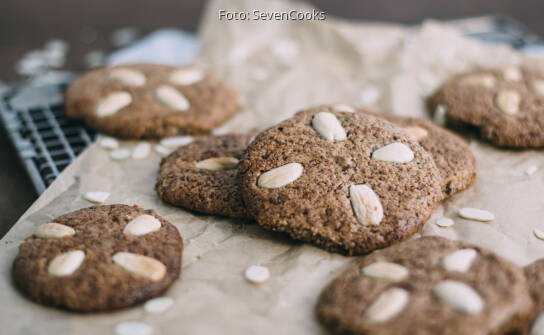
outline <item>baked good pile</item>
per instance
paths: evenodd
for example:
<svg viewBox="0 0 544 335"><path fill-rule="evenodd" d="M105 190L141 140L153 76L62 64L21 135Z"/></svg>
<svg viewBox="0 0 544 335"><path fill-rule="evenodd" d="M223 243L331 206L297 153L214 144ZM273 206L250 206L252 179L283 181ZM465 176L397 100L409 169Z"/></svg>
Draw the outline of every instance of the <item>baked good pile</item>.
<svg viewBox="0 0 544 335"><path fill-rule="evenodd" d="M289 118L266 129L241 134L209 135L210 131L224 123L239 110L237 93L225 83L193 65L179 68L150 64L138 64L96 69L75 80L66 91L66 114L107 135L132 139L160 139L154 149L164 156L158 167L155 189L158 198L182 210L241 219L333 253L359 257L356 263L324 288L316 306L317 321L334 334L519 334L544 332L544 307L541 291L544 266L538 261L524 269L486 249L468 243L418 235L438 205L471 185L476 177L476 160L464 138L428 120L373 112L344 104L309 106ZM182 240L177 228L153 211L133 206L115 204L87 207L44 223L21 244L12 269L14 281L32 300L45 304L83 312L111 310L133 305L161 295L181 274ZM479 69L453 77L428 98L429 117L441 113L452 130L477 131L482 138L501 148L544 148L544 75L524 69L508 67L500 69ZM101 138L101 144L114 160L146 158L152 148L149 142L140 142L133 151L118 148L117 139ZM263 284L271 274L264 266L249 267L244 275L253 284ZM493 214L477 208L461 208L459 216L476 221L493 221ZM103 203L109 195L97 192L85 195L90 202ZM441 228L454 224L447 217L435 221Z"/></svg>

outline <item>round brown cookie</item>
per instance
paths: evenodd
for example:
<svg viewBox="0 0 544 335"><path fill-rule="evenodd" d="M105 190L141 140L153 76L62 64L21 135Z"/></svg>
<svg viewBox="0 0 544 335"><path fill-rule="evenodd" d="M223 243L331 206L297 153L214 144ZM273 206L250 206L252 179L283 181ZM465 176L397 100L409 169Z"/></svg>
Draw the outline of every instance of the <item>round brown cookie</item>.
<svg viewBox="0 0 544 335"><path fill-rule="evenodd" d="M536 148L544 146L544 74L513 67L508 67L501 69L483 69L457 75L450 79L435 93L428 99L428 105L431 113L445 109L447 124L456 127L473 127L478 129L481 137L500 147L521 148Z"/></svg>
<svg viewBox="0 0 544 335"><path fill-rule="evenodd" d="M538 335L540 334L544 334L544 259L540 259L528 265L524 269L530 293L534 303L533 323L532 328L532 334Z"/></svg>
<svg viewBox="0 0 544 335"><path fill-rule="evenodd" d="M207 132L223 123L238 111L237 93L223 82L194 67L176 67L154 64L138 64L101 68L91 71L78 78L69 86L65 95L66 114L70 117L84 120L90 127L107 134L125 138L159 138L182 134L197 134Z"/></svg>
<svg viewBox="0 0 544 335"><path fill-rule="evenodd" d="M214 214L238 218L248 218L237 183L237 168L238 162L251 139L255 136L256 132L245 134L232 134L217 136L204 136L196 138L194 142L179 148L161 161L155 188L160 198L171 204L207 214Z"/></svg>
<svg viewBox="0 0 544 335"><path fill-rule="evenodd" d="M431 122L425 119L410 117L406 117L389 114L382 114L372 113L365 110L358 111L363 112L374 116L383 118L400 126L410 135L415 138L424 149L431 154L440 173L442 181L442 194L444 199L467 188L474 181L476 174L476 168L475 159L468 145L463 139L449 131L435 125Z"/></svg>
<svg viewBox="0 0 544 335"><path fill-rule="evenodd" d="M168 288L179 276L181 268L182 240L176 228L152 210L145 210L136 206L118 205L105 205L86 208L63 215L40 227L19 246L19 252L13 263L12 273L15 283L34 300L40 303L84 312L109 310L128 306L144 301L160 294Z"/></svg>
<svg viewBox="0 0 544 335"><path fill-rule="evenodd" d="M412 335L433 334L455 335L522 334L531 311L532 303L522 270L512 263L486 250L467 243L436 237L423 237L398 244L367 256L335 279L323 290L316 306L316 310L319 321L335 334L394 335L408 334Z"/></svg>
<svg viewBox="0 0 544 335"><path fill-rule="evenodd" d="M294 239L310 242L330 251L359 254L387 246L404 239L419 231L441 198L439 173L430 155L401 129L386 121L361 113L336 112L329 106L321 106L297 113L294 117L261 132L248 147L239 165L239 181L244 202L249 213L264 228L288 233Z"/></svg>

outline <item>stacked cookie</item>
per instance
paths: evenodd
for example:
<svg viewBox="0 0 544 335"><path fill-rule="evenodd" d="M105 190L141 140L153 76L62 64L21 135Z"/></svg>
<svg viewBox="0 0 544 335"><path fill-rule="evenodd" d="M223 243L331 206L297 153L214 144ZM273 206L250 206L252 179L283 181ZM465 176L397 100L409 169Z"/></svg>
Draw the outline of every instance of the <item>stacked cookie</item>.
<svg viewBox="0 0 544 335"><path fill-rule="evenodd" d="M460 138L424 120L386 116L387 120L367 112L329 106L319 106L298 113L293 117L258 134L211 136L203 137L186 146L182 147L161 161L156 187L158 195L169 203L200 212L234 217L253 218L266 229L287 233L294 239L314 244L327 250L352 255L365 253L403 240L420 231L439 201L465 188L473 181L475 174L474 158L467 146Z"/></svg>

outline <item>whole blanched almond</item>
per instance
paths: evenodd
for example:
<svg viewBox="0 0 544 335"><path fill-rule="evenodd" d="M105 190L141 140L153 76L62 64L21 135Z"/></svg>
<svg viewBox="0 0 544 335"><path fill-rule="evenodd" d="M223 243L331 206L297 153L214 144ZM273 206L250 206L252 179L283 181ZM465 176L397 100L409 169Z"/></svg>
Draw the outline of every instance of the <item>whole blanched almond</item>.
<svg viewBox="0 0 544 335"><path fill-rule="evenodd" d="M80 250L73 250L59 255L54 258L48 265L48 273L53 276L68 276L72 274L79 268L83 261L85 257L85 253Z"/></svg>
<svg viewBox="0 0 544 335"><path fill-rule="evenodd" d="M303 170L303 166L298 163L289 163L284 165L270 170L260 175L257 182L258 186L266 188L279 188L291 183L298 179L302 174Z"/></svg>
<svg viewBox="0 0 544 335"><path fill-rule="evenodd" d="M394 142L383 147L377 150L372 153L372 158L378 160L390 162L403 163L409 162L414 159L414 155L410 147L403 143L399 142Z"/></svg>
<svg viewBox="0 0 544 335"><path fill-rule="evenodd" d="M477 251L473 249L468 248L464 249L457 250L445 256L442 260L442 267L448 271L464 272L468 271L471 266L477 255Z"/></svg>
<svg viewBox="0 0 544 335"><path fill-rule="evenodd" d="M168 107L175 110L184 111L190 109L190 104L186 97L180 92L172 86L164 85L160 85L155 91L155 95L158 100L163 104Z"/></svg>
<svg viewBox="0 0 544 335"><path fill-rule="evenodd" d="M71 227L61 224L52 222L50 223L46 223L39 226L34 233L35 236L41 238L61 238L66 236L70 236L75 234L75 230Z"/></svg>
<svg viewBox="0 0 544 335"><path fill-rule="evenodd" d="M375 302L369 307L365 313L365 317L370 321L375 322L384 322L393 318L401 312L405 307L409 299L409 292L401 288L391 288L381 294Z"/></svg>
<svg viewBox="0 0 544 335"><path fill-rule="evenodd" d="M110 116L116 114L118 111L127 106L132 102L132 98L130 93L122 91L117 91L109 94L97 103L96 112L97 116L102 117Z"/></svg>
<svg viewBox="0 0 544 335"><path fill-rule="evenodd" d="M324 112L320 112L313 117L312 122L312 126L317 133L327 140L331 142L336 141L343 141L346 137L346 133L339 120L332 113Z"/></svg>
<svg viewBox="0 0 544 335"><path fill-rule="evenodd" d="M532 80L530 83L530 87L533 92L538 95L543 96L544 96L544 80L542 79L535 79L537 80Z"/></svg>
<svg viewBox="0 0 544 335"><path fill-rule="evenodd" d="M239 162L237 158L231 157L214 157L216 158L211 158L200 161L195 164L196 169L202 169L214 171L218 171L235 169Z"/></svg>
<svg viewBox="0 0 544 335"><path fill-rule="evenodd" d="M478 314L483 308L484 304L482 299L478 293L474 289L462 282L451 280L444 280L436 285L433 290L438 297L457 311L466 314Z"/></svg>
<svg viewBox="0 0 544 335"><path fill-rule="evenodd" d="M510 66L502 69L501 73L504 80L514 82L518 82L522 80L523 75L521 71L518 67Z"/></svg>
<svg viewBox="0 0 544 335"><path fill-rule="evenodd" d="M490 88L494 87L496 83L496 78L491 74L487 73L484 73L480 74L474 74L468 75L460 79L459 84L462 86L474 86L481 87Z"/></svg>
<svg viewBox="0 0 544 335"><path fill-rule="evenodd" d="M128 271L144 277L153 281L158 281L165 277L166 271L166 266L159 261L153 258L128 252L117 252L113 257L113 261Z"/></svg>
<svg viewBox="0 0 544 335"><path fill-rule="evenodd" d="M367 266L362 269L363 274L370 277L389 280L396 281L402 280L408 276L408 269L401 265L389 262L380 261L371 264Z"/></svg>
<svg viewBox="0 0 544 335"><path fill-rule="evenodd" d="M351 203L352 207L359 222L364 225L379 225L384 215L381 203L378 197L374 192L371 187L365 184L360 184L356 185L351 185L349 190Z"/></svg>
<svg viewBox="0 0 544 335"><path fill-rule="evenodd" d="M408 134L410 136L416 140L419 141L427 137L429 132L425 129L421 127L417 126L407 126L403 128Z"/></svg>
<svg viewBox="0 0 544 335"><path fill-rule="evenodd" d="M147 234L158 230L161 228L161 224L159 220L153 216L146 214L138 216L129 222L125 227L123 231L125 235L134 235L139 236Z"/></svg>
<svg viewBox="0 0 544 335"><path fill-rule="evenodd" d="M110 71L109 75L111 79L116 80L128 86L143 86L146 82L146 77L144 73L140 71L134 69L128 68L117 68Z"/></svg>
<svg viewBox="0 0 544 335"><path fill-rule="evenodd" d="M170 78L170 82L177 85L191 85L200 81L204 78L205 74L202 70L195 68L188 68L184 69L178 69L171 73Z"/></svg>
<svg viewBox="0 0 544 335"><path fill-rule="evenodd" d="M519 111L519 107L521 100L521 95L515 90L503 90L499 91L495 98L495 103L500 110L505 113L511 115L516 115Z"/></svg>

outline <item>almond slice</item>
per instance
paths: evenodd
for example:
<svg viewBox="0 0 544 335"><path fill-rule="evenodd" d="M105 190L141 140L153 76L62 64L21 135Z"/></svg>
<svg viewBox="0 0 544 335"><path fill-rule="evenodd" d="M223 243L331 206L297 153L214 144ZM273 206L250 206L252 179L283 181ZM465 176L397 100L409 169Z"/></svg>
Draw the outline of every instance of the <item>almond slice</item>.
<svg viewBox="0 0 544 335"><path fill-rule="evenodd" d="M502 69L501 73L504 80L512 82L518 82L522 80L523 75L521 71L518 67L513 66L509 66Z"/></svg>
<svg viewBox="0 0 544 335"><path fill-rule="evenodd" d="M515 90L503 90L499 91L495 98L495 103L498 108L503 112L510 115L518 114L521 100L521 95Z"/></svg>
<svg viewBox="0 0 544 335"><path fill-rule="evenodd" d="M109 137L102 137L99 143L100 147L104 148L102 149L111 150L116 149L119 147L119 143L115 138Z"/></svg>
<svg viewBox="0 0 544 335"><path fill-rule="evenodd" d="M490 212L488 211L475 208L463 208L458 211L459 216L465 219L486 222L494 220L494 215Z"/></svg>
<svg viewBox="0 0 544 335"><path fill-rule="evenodd" d="M379 225L384 215L382 206L379 198L369 186L365 184L361 184L357 185L351 185L349 190L352 207L359 222L364 225Z"/></svg>
<svg viewBox="0 0 544 335"><path fill-rule="evenodd" d="M146 77L144 73L140 71L134 69L128 68L117 68L110 71L109 75L112 80L116 80L127 86L143 86L146 82Z"/></svg>
<svg viewBox="0 0 544 335"><path fill-rule="evenodd" d="M144 310L148 313L155 314L163 313L167 310L173 305L174 301L172 298L168 297L158 297L160 298L155 298L150 300L146 302L144 306Z"/></svg>
<svg viewBox="0 0 544 335"><path fill-rule="evenodd" d="M139 236L143 235L159 230L161 227L161 223L158 219L151 215L145 214L138 216L129 222L125 227L123 231L125 235L134 235Z"/></svg>
<svg viewBox="0 0 544 335"><path fill-rule="evenodd" d="M279 188L291 183L298 179L302 174L303 170L303 166L298 163L289 163L284 165L270 170L262 174L258 178L257 185L261 187L268 188Z"/></svg>
<svg viewBox="0 0 544 335"><path fill-rule="evenodd" d="M245 276L248 281L253 284L261 284L265 282L269 279L270 275L269 269L263 266L256 265L252 265L245 270Z"/></svg>
<svg viewBox="0 0 544 335"><path fill-rule="evenodd" d="M370 277L382 279L386 279L394 281L399 281L407 277L409 272L407 268L401 265L389 262L379 261L366 266L362 269L362 273Z"/></svg>
<svg viewBox="0 0 544 335"><path fill-rule="evenodd" d="M405 307L409 299L409 292L401 288L391 288L381 294L375 302L369 307L365 313L365 317L370 321L375 322L384 322L393 318L401 312Z"/></svg>
<svg viewBox="0 0 544 335"><path fill-rule="evenodd" d="M107 199L110 195L110 193L106 192L87 192L84 196L85 199L90 202L100 204L106 201Z"/></svg>
<svg viewBox="0 0 544 335"><path fill-rule="evenodd" d="M186 97L180 92L172 86L164 85L160 85L155 91L155 95L158 101L159 101L164 105L172 109L180 111L185 111L190 108L190 104Z"/></svg>
<svg viewBox="0 0 544 335"><path fill-rule="evenodd" d="M336 104L332 106L332 110L336 112L343 112L354 113L355 111L356 110L352 107L348 105L344 104Z"/></svg>
<svg viewBox="0 0 544 335"><path fill-rule="evenodd" d="M468 75L460 79L458 83L462 86L476 86L481 87L490 88L494 87L496 83L496 79L495 78L492 74L484 73L482 74L474 74Z"/></svg>
<svg viewBox="0 0 544 335"><path fill-rule="evenodd" d="M72 274L79 268L83 261L85 257L85 253L80 250L73 250L59 255L54 258L48 265L48 273L53 276L68 276Z"/></svg>
<svg viewBox="0 0 544 335"><path fill-rule="evenodd" d="M111 151L109 155L112 160L119 161L128 159L131 155L131 151L129 149L123 148L119 148L121 149L118 149Z"/></svg>
<svg viewBox="0 0 544 335"><path fill-rule="evenodd" d="M168 148L177 148L177 147L186 145L193 142L194 138L191 136L174 136L172 137L164 138L160 141L160 145L161 145Z"/></svg>
<svg viewBox="0 0 544 335"><path fill-rule="evenodd" d="M46 223L41 225L35 230L34 235L40 238L60 238L73 235L75 234L75 230L71 227L61 224L53 222L49 222L51 223Z"/></svg>
<svg viewBox="0 0 544 335"><path fill-rule="evenodd" d="M196 169L202 169L214 171L231 170L236 168L239 162L237 158L231 157L214 157L216 158L211 158L200 161L195 164Z"/></svg>
<svg viewBox="0 0 544 335"><path fill-rule="evenodd" d="M441 227L451 227L455 222L451 219L447 217L441 217L435 221L436 225L437 225Z"/></svg>
<svg viewBox="0 0 544 335"><path fill-rule="evenodd" d="M151 335L153 332L153 328L149 325L145 323L141 322L134 322L123 322L116 325L115 330L116 335Z"/></svg>
<svg viewBox="0 0 544 335"><path fill-rule="evenodd" d="M484 303L481 297L474 289L462 282L451 280L444 280L436 285L433 290L436 295L455 310L462 313L471 315L480 313L483 308Z"/></svg>
<svg viewBox="0 0 544 335"><path fill-rule="evenodd" d="M187 85L191 85L200 81L204 78L205 74L202 70L194 68L188 68L184 69L180 69L176 70L170 74L170 80L173 84L185 86Z"/></svg>
<svg viewBox="0 0 544 335"><path fill-rule="evenodd" d="M149 154L151 150L151 144L147 142L141 142L137 144L133 150L132 154L132 158L135 159L142 159L146 158Z"/></svg>
<svg viewBox="0 0 544 335"><path fill-rule="evenodd" d="M312 126L317 133L327 140L331 142L344 140L346 137L346 133L339 120L333 114L326 112L321 112L313 116L312 122Z"/></svg>
<svg viewBox="0 0 544 335"><path fill-rule="evenodd" d="M542 79L535 79L530 82L530 87L533 92L538 95L543 96L544 96L544 80Z"/></svg>
<svg viewBox="0 0 544 335"><path fill-rule="evenodd" d="M441 263L444 269L448 271L464 272L468 271L471 266L477 255L477 251L473 249L468 248L464 249L457 250L447 255L442 259Z"/></svg>
<svg viewBox="0 0 544 335"><path fill-rule="evenodd" d="M403 128L408 134L410 136L416 140L419 141L427 137L429 132L425 129L421 127L417 126L407 126Z"/></svg>
<svg viewBox="0 0 544 335"><path fill-rule="evenodd" d="M96 107L96 113L98 117L110 116L117 113L118 111L127 106L132 102L132 98L130 93L122 91L117 91L109 94L101 100L98 103Z"/></svg>
<svg viewBox="0 0 544 335"><path fill-rule="evenodd" d="M149 279L153 281L158 281L165 277L166 271L166 266L159 261L153 258L128 252L117 252L113 257L113 261L128 271L144 277Z"/></svg>
<svg viewBox="0 0 544 335"><path fill-rule="evenodd" d="M383 147L377 150L372 153L372 158L377 160L390 162L403 163L409 162L414 159L414 155L410 147L403 143L399 142L394 142Z"/></svg>

